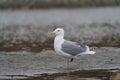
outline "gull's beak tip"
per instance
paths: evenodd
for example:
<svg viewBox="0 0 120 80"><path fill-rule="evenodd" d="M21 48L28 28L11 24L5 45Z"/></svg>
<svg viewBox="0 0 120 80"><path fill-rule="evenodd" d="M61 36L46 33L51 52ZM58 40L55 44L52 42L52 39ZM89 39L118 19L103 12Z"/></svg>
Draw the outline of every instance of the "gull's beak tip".
<svg viewBox="0 0 120 80"><path fill-rule="evenodd" d="M51 35L55 35L55 32L50 32Z"/></svg>

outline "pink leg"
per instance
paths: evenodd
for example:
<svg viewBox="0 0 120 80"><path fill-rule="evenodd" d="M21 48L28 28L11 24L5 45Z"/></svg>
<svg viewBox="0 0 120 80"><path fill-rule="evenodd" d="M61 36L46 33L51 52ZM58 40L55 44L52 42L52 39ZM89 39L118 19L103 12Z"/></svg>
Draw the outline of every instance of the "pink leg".
<svg viewBox="0 0 120 80"><path fill-rule="evenodd" d="M69 59L67 59L67 69L69 69Z"/></svg>
<svg viewBox="0 0 120 80"><path fill-rule="evenodd" d="M69 59L67 59L67 71L69 68Z"/></svg>
<svg viewBox="0 0 120 80"><path fill-rule="evenodd" d="M67 59L67 72L69 75L69 59Z"/></svg>

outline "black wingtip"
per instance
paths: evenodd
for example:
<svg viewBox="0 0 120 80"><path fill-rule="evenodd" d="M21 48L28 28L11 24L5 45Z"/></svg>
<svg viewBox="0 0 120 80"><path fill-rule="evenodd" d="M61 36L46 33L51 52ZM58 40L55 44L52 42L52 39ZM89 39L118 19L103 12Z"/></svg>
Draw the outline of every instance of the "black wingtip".
<svg viewBox="0 0 120 80"><path fill-rule="evenodd" d="M73 60L73 58L71 58L70 62L74 61Z"/></svg>

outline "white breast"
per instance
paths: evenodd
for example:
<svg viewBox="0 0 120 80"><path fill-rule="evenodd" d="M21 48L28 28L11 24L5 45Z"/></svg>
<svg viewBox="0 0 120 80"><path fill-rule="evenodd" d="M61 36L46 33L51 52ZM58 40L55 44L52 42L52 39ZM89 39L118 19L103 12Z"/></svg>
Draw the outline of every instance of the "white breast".
<svg viewBox="0 0 120 80"><path fill-rule="evenodd" d="M59 54L61 49L61 45L64 41L65 40L60 37L61 36L56 36L54 42L54 47L55 51Z"/></svg>
<svg viewBox="0 0 120 80"><path fill-rule="evenodd" d="M69 57L72 56L66 53L61 50L61 46L64 42L64 39L60 36L56 36L54 42L54 48L57 54L58 54L65 57Z"/></svg>

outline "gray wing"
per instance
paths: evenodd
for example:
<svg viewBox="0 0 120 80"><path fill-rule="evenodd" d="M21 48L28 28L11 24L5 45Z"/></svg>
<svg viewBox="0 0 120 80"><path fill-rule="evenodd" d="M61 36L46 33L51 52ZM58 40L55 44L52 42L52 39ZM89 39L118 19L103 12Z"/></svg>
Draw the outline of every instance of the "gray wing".
<svg viewBox="0 0 120 80"><path fill-rule="evenodd" d="M86 46L84 45L80 45L74 42L70 41L64 41L64 43L62 45L62 51L69 54L73 56L75 56L81 53L86 51Z"/></svg>

